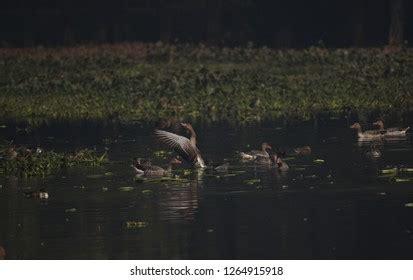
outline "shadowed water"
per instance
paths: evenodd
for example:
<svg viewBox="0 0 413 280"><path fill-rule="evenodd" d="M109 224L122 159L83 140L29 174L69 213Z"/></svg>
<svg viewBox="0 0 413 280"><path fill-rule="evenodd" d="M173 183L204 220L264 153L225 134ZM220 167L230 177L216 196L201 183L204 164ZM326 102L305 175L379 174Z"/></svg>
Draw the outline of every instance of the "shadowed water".
<svg viewBox="0 0 413 280"><path fill-rule="evenodd" d="M278 122L239 127L226 124L194 125L198 133L199 145L204 157L214 164L231 163L228 172L219 172L209 169L198 172L187 172L187 166L179 166L175 173L183 178L179 181L156 181L136 182L130 164L133 157L154 157L153 152L163 148L151 137L152 127L135 125L106 125L87 122L45 125L30 131L17 131L13 124L1 129L1 138L21 144L40 145L46 149L69 151L83 147L109 148L110 163L102 167L72 168L45 178L0 177L0 245L5 248L8 259L256 259L340 259L413 258L413 209L404 205L413 201L413 182L398 182L380 175L380 171L387 166L413 166L413 152L411 136L383 141L377 145L383 153L380 159L372 160L365 156L370 144L357 142L355 132L348 128L350 122L344 119L326 119L315 122L306 122L286 125ZM297 146L311 145L313 153L309 156L293 156L286 159L291 168L288 173L280 173L267 164L246 163L238 161L236 152L259 148L263 141L288 151ZM28 199L22 193L45 187L51 197L47 200ZM165 165L167 160L155 157L155 163ZM398 174L399 178L410 178L413 174Z"/></svg>

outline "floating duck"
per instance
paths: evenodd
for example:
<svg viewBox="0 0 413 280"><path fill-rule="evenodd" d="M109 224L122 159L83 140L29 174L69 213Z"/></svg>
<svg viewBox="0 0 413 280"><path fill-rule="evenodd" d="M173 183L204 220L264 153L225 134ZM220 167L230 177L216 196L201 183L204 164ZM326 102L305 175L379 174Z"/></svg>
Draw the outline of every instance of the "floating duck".
<svg viewBox="0 0 413 280"><path fill-rule="evenodd" d="M404 128L398 127L384 128L384 124L382 120L379 120L375 122L374 121L373 125L378 126L380 131L385 132L385 135L388 136L405 136L407 131L411 128L409 127Z"/></svg>
<svg viewBox="0 0 413 280"><path fill-rule="evenodd" d="M174 158L170 160L170 161L167 168L165 169L161 167L152 165L150 164L138 164L132 165L137 174L137 175L142 176L142 175L148 177L157 177L168 176L171 174L172 170L172 165L181 163L181 161L176 158Z"/></svg>
<svg viewBox="0 0 413 280"><path fill-rule="evenodd" d="M26 197L30 198L47 199L49 198L49 195L47 191L43 188L42 188L37 191L27 192L25 193Z"/></svg>
<svg viewBox="0 0 413 280"><path fill-rule="evenodd" d="M382 138L386 133L386 131L376 130L371 130L365 131L363 132L360 124L359 123L355 123L349 128L356 129L357 131L357 133L359 140L377 140Z"/></svg>
<svg viewBox="0 0 413 280"><path fill-rule="evenodd" d="M286 162L281 159L281 157L276 154L274 154L273 156L272 154L271 160L275 167L280 171L284 172L289 170L289 166Z"/></svg>
<svg viewBox="0 0 413 280"><path fill-rule="evenodd" d="M269 159L270 157L268 150L272 149L272 148L268 143L264 142L261 146L261 150L254 150L247 152L241 152L240 155L241 159L246 160L252 160Z"/></svg>

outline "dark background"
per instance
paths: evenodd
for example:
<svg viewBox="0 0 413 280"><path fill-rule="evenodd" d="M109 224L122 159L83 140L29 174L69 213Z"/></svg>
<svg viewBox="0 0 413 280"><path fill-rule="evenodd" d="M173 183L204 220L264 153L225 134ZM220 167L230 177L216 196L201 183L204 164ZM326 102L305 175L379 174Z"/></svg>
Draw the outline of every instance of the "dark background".
<svg viewBox="0 0 413 280"><path fill-rule="evenodd" d="M381 46L391 44L392 30L396 30L395 40L397 44L410 44L413 39L413 1L403 0L295 0L284 1L280 0L59 0L2 0L0 6L0 43L4 46L27 46L42 45L46 46L71 45L86 43L110 43L130 41L157 41L202 42L210 44L234 46L253 42L257 45L265 45L273 47L292 47L297 48L318 45L329 47L360 47Z"/></svg>

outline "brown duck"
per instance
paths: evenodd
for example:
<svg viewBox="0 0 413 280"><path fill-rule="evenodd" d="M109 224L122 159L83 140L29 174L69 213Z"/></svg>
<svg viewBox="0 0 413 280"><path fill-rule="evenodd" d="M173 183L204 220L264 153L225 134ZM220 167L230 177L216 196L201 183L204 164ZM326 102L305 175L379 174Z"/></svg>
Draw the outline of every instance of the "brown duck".
<svg viewBox="0 0 413 280"><path fill-rule="evenodd" d="M375 122L372 124L378 126L380 131L385 132L385 135L388 136L405 136L407 131L411 128L410 127L404 128L398 127L384 128L384 124L382 120L379 120Z"/></svg>
<svg viewBox="0 0 413 280"><path fill-rule="evenodd" d="M286 162L281 159L281 157L276 154L275 154L271 156L271 160L275 167L280 171L284 172L289 170L289 166Z"/></svg>
<svg viewBox="0 0 413 280"><path fill-rule="evenodd" d="M196 134L191 124L186 123L179 124L190 132L190 139L173 133L162 130L154 130L155 137L167 146L172 149L184 159L195 167L205 168L206 166L201 154L199 150L196 145L197 143Z"/></svg>
<svg viewBox="0 0 413 280"><path fill-rule="evenodd" d="M157 177L168 176L171 174L172 170L172 165L175 164L179 164L182 162L177 159L178 158L174 158L170 160L170 161L167 168L165 169L161 167L152 165L150 162L145 162L145 164L139 163L137 163L133 165L132 166L136 172L139 176L153 177Z"/></svg>
<svg viewBox="0 0 413 280"><path fill-rule="evenodd" d="M261 146L261 150L254 150L247 152L241 152L240 155L243 160L248 160L265 159L269 159L270 157L268 150L272 149L272 148L268 143L264 142Z"/></svg>
<svg viewBox="0 0 413 280"><path fill-rule="evenodd" d="M361 125L359 123L355 123L349 128L356 129L357 131L357 133L359 140L374 140L381 139L386 133L386 131L374 130L362 131Z"/></svg>

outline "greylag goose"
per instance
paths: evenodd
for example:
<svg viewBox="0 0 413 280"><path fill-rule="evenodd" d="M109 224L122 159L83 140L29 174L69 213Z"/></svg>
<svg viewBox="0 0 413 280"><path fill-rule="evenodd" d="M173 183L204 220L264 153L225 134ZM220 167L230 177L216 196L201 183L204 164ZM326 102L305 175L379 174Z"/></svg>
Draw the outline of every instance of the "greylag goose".
<svg viewBox="0 0 413 280"><path fill-rule="evenodd" d="M175 158L171 159L168 165L167 169L158 166L154 166L150 164L141 164L139 163L135 165L132 165L137 174L137 175L151 177L158 177L167 176L171 174L173 164L179 164L182 162L177 159L178 158Z"/></svg>
<svg viewBox="0 0 413 280"><path fill-rule="evenodd" d="M136 158L138 159L134 159L133 165L139 169L144 170L145 170L151 166L152 164L150 160L148 159Z"/></svg>
<svg viewBox="0 0 413 280"><path fill-rule="evenodd" d="M384 124L382 120L379 120L373 123L373 125L375 125L379 127L379 130L385 132L385 135L388 136L405 136L408 129L409 131L410 127L404 128L398 127L384 128Z"/></svg>
<svg viewBox="0 0 413 280"><path fill-rule="evenodd" d="M272 155L271 159L275 167L280 171L284 172L289 170L289 165L284 161L276 154Z"/></svg>
<svg viewBox="0 0 413 280"><path fill-rule="evenodd" d="M242 159L247 160L265 159L269 159L270 157L270 156L267 150L272 149L271 147L268 143L264 142L261 146L262 149L260 150L254 150L247 152L241 152L240 155Z"/></svg>
<svg viewBox="0 0 413 280"><path fill-rule="evenodd" d="M195 167L205 168L206 166L204 161L199 150L196 145L196 134L191 124L187 123L181 123L181 126L187 129L191 133L190 139L173 133L162 130L155 130L154 134L155 134L156 138L180 155L183 159L190 163Z"/></svg>
<svg viewBox="0 0 413 280"><path fill-rule="evenodd" d="M355 123L349 128L356 129L357 131L357 133L359 140L368 140L381 139L386 133L386 131L374 130L362 131L361 125L359 123Z"/></svg>

